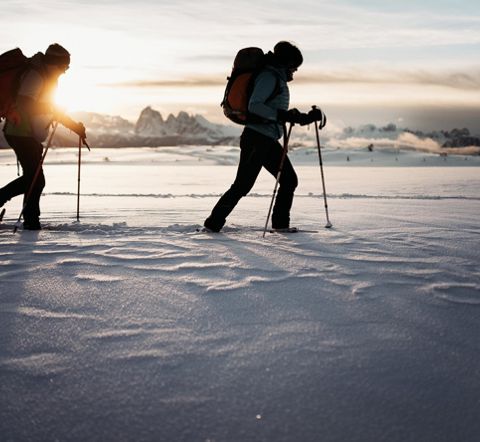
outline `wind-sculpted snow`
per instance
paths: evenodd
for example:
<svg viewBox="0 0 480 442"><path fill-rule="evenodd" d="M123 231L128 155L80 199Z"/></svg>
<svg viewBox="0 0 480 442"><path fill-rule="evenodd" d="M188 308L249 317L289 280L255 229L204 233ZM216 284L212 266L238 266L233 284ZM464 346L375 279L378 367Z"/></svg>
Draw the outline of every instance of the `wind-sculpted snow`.
<svg viewBox="0 0 480 442"><path fill-rule="evenodd" d="M434 283L429 286L424 287L425 292L432 294L440 299L454 303L474 305L480 305L480 283Z"/></svg>
<svg viewBox="0 0 480 442"><path fill-rule="evenodd" d="M70 164L58 164L46 170L47 186L42 201L43 231L11 233L21 201L8 202L6 218L0 226L0 430L1 440L134 441L320 441L476 441L480 431L478 398L480 276L479 177L476 168L325 168L332 229L325 229L325 216L318 167L297 167L300 183L292 212L292 224L310 231L261 236L274 180L261 174L251 196L241 201L221 234L197 232L210 209L235 176L235 167L201 166L132 165L84 166L80 222L75 221L76 195ZM2 174L11 166L1 166Z"/></svg>

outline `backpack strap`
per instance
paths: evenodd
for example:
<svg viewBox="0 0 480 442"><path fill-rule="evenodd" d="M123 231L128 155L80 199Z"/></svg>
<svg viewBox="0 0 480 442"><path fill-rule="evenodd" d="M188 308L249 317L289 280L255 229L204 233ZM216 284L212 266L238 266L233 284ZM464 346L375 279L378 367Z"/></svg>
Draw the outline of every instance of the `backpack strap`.
<svg viewBox="0 0 480 442"><path fill-rule="evenodd" d="M273 69L268 66L267 66L262 70L267 70L272 73L273 73L275 78L276 82L274 89L268 98L267 97L266 103L272 100L273 99L281 92L280 79L279 73L274 69Z"/></svg>

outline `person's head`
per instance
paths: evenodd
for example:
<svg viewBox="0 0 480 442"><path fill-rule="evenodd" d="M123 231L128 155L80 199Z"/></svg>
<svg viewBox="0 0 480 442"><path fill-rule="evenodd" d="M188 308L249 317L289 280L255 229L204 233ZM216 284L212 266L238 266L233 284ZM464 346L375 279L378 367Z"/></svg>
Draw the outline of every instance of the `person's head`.
<svg viewBox="0 0 480 442"><path fill-rule="evenodd" d="M52 73L59 75L63 74L69 67L70 61L70 53L64 48L60 45L56 43L50 45L45 52L44 60L48 70Z"/></svg>
<svg viewBox="0 0 480 442"><path fill-rule="evenodd" d="M294 73L303 62L303 57L301 52L296 46L289 42L285 41L279 41L275 46L273 52L277 65L286 69L287 73L287 81L292 81Z"/></svg>

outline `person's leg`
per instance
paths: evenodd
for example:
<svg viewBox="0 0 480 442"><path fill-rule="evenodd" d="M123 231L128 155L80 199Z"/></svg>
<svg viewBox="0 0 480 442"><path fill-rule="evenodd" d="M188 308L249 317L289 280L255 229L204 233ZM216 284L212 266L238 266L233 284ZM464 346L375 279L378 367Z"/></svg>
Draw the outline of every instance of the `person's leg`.
<svg viewBox="0 0 480 442"><path fill-rule="evenodd" d="M0 189L0 207L4 205L8 201L16 196L20 195L25 193L26 184L26 179L24 175L22 175L9 183ZM6 136L8 142L10 147L14 150L17 156L17 159L20 163L20 157L22 157L22 161L25 159L26 155L23 155L23 148L15 142L19 137L10 137ZM23 163L22 166L23 169Z"/></svg>
<svg viewBox="0 0 480 442"><path fill-rule="evenodd" d="M43 147L41 143L30 137L18 137L6 136L8 143L13 148L22 167L23 175L9 183L4 188L0 189L0 202L7 201L16 196L22 194L26 195L29 190L39 164L41 160ZM23 214L25 222L32 223L37 223L40 215L39 201L43 189L45 185L45 179L42 168L41 169L34 185Z"/></svg>
<svg viewBox="0 0 480 442"><path fill-rule="evenodd" d="M294 192L298 184L297 175L287 155L284 161L281 173L278 190L272 214L272 227L276 229L288 228L290 223L290 212L293 201ZM283 151L283 147L275 140L268 146L269 150L263 165L276 179L277 177Z"/></svg>
<svg viewBox="0 0 480 442"><path fill-rule="evenodd" d="M246 196L253 186L261 169L263 160L261 153L262 145L256 132L249 129L245 129L241 136L240 145L241 148L240 159L235 180L231 187L227 191L219 200L213 209L210 216L205 220L204 225L207 228L214 231L220 231L225 223L228 216L243 196Z"/></svg>

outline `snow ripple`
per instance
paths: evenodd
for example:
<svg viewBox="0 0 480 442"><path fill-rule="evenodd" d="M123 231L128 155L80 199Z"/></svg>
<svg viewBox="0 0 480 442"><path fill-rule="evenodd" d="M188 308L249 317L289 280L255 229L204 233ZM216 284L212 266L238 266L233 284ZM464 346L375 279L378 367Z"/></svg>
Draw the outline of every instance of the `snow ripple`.
<svg viewBox="0 0 480 442"><path fill-rule="evenodd" d="M77 274L75 277L76 280L83 281L100 282L100 283L104 282L108 283L109 282L117 282L122 281L126 279L125 277L111 275L99 274L94 274L90 273L88 274Z"/></svg>
<svg viewBox="0 0 480 442"><path fill-rule="evenodd" d="M445 301L456 304L464 304L473 306L480 305L480 284L470 283L435 283L425 287L425 291L432 294L436 297Z"/></svg>
<svg viewBox="0 0 480 442"><path fill-rule="evenodd" d="M2 304L0 307L0 312L5 313L10 313L22 315L27 317L43 319L96 319L94 316L67 311L59 312L61 311L56 311L34 307L22 306L17 306L14 304Z"/></svg>
<svg viewBox="0 0 480 442"><path fill-rule="evenodd" d="M0 371L6 370L7 371L20 372L30 376L39 377L47 376L48 377L64 372L68 367L69 358L65 355L61 355L56 353L36 353L20 357L8 357L0 358Z"/></svg>

